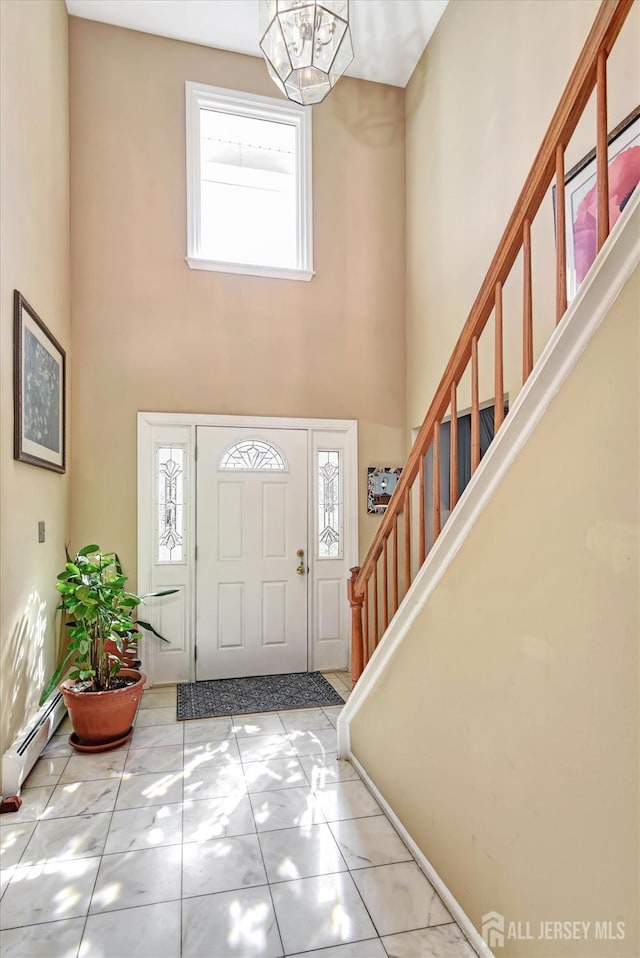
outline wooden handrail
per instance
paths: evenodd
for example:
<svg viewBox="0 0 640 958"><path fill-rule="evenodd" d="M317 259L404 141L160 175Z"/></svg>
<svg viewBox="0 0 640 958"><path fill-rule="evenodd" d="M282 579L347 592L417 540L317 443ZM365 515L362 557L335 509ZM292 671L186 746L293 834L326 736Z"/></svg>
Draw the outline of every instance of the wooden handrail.
<svg viewBox="0 0 640 958"><path fill-rule="evenodd" d="M410 585L411 568L410 545L410 504L411 488L420 470L420 463L432 442L435 426L443 420L451 401L452 390L457 386L471 359L473 341L478 340L496 304L496 289L504 286L535 216L559 167L559 151L564 151L582 115L597 82L599 87L599 130L605 125L604 141L606 145L606 111L602 105L606 101L605 72L606 60L635 0L602 0L599 10L540 147L478 294L451 355L375 537L360 568L349 584L350 601L363 598L365 586L383 549L383 544L397 526L398 515L405 511L405 593ZM598 168L606 176L606 162L600 148ZM527 366L532 347L527 343ZM600 196L608 196L600 186ZM600 201L603 215L605 200ZM605 235L603 225L599 240ZM602 147L602 131L598 138Z"/></svg>

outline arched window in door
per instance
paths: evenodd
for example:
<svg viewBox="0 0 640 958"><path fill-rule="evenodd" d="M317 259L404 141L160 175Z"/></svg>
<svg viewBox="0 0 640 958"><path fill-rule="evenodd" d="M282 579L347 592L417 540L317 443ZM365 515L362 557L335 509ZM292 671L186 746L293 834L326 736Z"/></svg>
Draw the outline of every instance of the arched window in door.
<svg viewBox="0 0 640 958"><path fill-rule="evenodd" d="M227 449L221 459L219 467L221 471L266 472L288 472L288 465L284 456L273 444L261 439L252 439L237 442Z"/></svg>

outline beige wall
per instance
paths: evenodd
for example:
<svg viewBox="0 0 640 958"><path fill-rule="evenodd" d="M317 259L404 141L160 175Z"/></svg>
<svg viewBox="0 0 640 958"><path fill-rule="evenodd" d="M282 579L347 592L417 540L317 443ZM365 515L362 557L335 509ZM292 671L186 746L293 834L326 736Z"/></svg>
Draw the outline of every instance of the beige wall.
<svg viewBox="0 0 640 958"><path fill-rule="evenodd" d="M147 410L359 419L360 431L361 543L363 550L378 524L365 516L364 486L367 464L400 462L404 451L404 94L403 90L344 78L326 102L313 110L315 276L309 284L190 270L184 261L186 236L184 82L190 80L267 95L277 95L261 60L71 18L71 111L74 454L72 538L75 545L90 540L120 551L129 573L135 572L136 518L136 411Z"/></svg>
<svg viewBox="0 0 640 958"><path fill-rule="evenodd" d="M25 720L34 712L43 683L54 666L55 644L54 611L56 603L55 577L64 559L64 544L68 536L68 477L13 460L13 289L20 290L67 351L70 345L69 258L68 73L67 15L63 0L34 3L4 0L0 4L0 169L0 514L0 684L0 755L4 752ZM46 542L38 545L37 522L46 521Z"/></svg>
<svg viewBox="0 0 640 958"><path fill-rule="evenodd" d="M636 269L608 316L435 589L381 683L354 718L351 730L353 751L478 929L483 914L495 909L511 920L529 921L536 935L541 920L627 921L627 938L622 942L519 942L498 953L525 956L638 956L638 761L638 659L640 612L638 595L640 375L640 269Z"/></svg>
<svg viewBox="0 0 640 958"><path fill-rule="evenodd" d="M500 239L567 80L599 7L599 0L451 0L406 89L407 287L407 399L408 428L420 425ZM554 228L551 195L546 197L532 228L534 297L534 345L538 356L554 327ZM640 4L636 4L614 49L609 66L609 114L612 128L640 102ZM519 260L504 293L505 388L513 402L521 383L522 266ZM567 150L567 170L592 148L596 139L593 101ZM493 398L493 323L491 319L480 345L481 402ZM458 409L469 407L468 376L460 390Z"/></svg>

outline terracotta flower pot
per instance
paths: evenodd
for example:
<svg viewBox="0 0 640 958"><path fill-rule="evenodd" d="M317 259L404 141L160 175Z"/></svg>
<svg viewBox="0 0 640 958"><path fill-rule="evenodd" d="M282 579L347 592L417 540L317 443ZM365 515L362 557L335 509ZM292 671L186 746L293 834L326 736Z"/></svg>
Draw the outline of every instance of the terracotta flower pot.
<svg viewBox="0 0 640 958"><path fill-rule="evenodd" d="M99 692L81 692L74 689L75 681L67 680L59 686L78 742L82 746L98 746L103 750L113 743L113 748L126 737L131 729L142 695L146 679L144 674L136 670L124 668L117 674L122 677L133 677L138 681L123 688Z"/></svg>
<svg viewBox="0 0 640 958"><path fill-rule="evenodd" d="M125 642L122 653L119 651L114 640L108 640L105 644L105 651L109 654L119 658L122 664L123 668L136 669L139 662L138 657L137 640Z"/></svg>

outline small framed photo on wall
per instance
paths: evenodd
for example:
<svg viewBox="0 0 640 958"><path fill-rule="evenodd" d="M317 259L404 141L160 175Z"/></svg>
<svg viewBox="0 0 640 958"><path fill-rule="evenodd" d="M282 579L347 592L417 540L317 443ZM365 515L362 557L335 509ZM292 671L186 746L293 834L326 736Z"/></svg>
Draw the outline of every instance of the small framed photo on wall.
<svg viewBox="0 0 640 958"><path fill-rule="evenodd" d="M64 350L20 292L15 289L14 294L14 459L61 473L65 473L65 438L66 355Z"/></svg>
<svg viewBox="0 0 640 958"><path fill-rule="evenodd" d="M385 512L393 492L402 472L402 467L368 467L367 510L368 514L381 514Z"/></svg>

